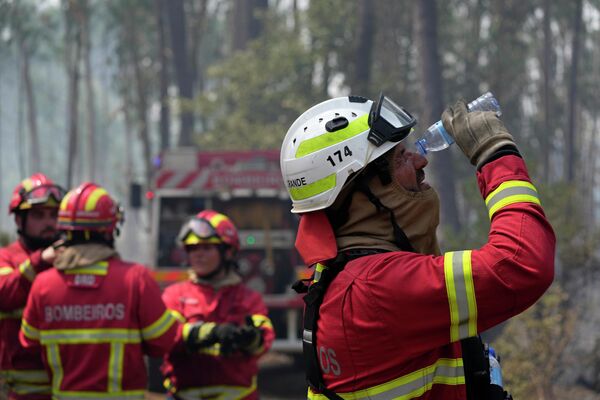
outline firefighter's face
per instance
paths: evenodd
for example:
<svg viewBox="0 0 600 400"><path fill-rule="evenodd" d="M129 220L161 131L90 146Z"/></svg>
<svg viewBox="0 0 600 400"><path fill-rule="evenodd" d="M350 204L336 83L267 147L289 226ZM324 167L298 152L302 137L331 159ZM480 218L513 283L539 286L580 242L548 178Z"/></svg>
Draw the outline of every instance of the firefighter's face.
<svg viewBox="0 0 600 400"><path fill-rule="evenodd" d="M424 167L428 164L427 159L418 153L409 150L401 143L395 147L392 162L393 164L394 178L399 185L409 191L416 192L420 192L428 189L431 187L424 181L425 177Z"/></svg>
<svg viewBox="0 0 600 400"><path fill-rule="evenodd" d="M27 216L24 220L24 227L23 224L23 219L21 215L17 215L15 218L17 224L25 234L33 238L37 238L47 240L51 240L56 237L57 231L56 225L57 221L58 209L53 207L34 207L27 211Z"/></svg>
<svg viewBox="0 0 600 400"><path fill-rule="evenodd" d="M190 265L193 271L200 277L208 275L214 272L219 266L221 262L221 256L219 250L218 245L214 244L198 244L191 246L186 246L188 256Z"/></svg>

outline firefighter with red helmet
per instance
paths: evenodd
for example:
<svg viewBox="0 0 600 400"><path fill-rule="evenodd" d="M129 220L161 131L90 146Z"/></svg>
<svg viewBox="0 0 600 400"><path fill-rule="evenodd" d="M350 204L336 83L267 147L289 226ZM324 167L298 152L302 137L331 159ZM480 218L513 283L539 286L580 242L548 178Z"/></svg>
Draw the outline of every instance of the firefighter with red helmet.
<svg viewBox="0 0 600 400"><path fill-rule="evenodd" d="M554 270L555 237L513 138L494 112L469 111L462 101L447 109L442 116L443 125L476 169L477 182L486 205L491 225L487 242L480 249L440 252L436 236L439 214L439 198L425 180L426 159L414 151L409 138L417 120L385 95L375 102L355 95L332 99L316 105L301 115L288 130L281 148L282 174L293 204L293 212L301 215L296 245L306 264L316 268L311 286L295 285L299 292L306 289L303 340L310 399L503 399L507 396L498 385L490 384L490 367L478 334L525 310L541 296L552 282Z"/></svg>
<svg viewBox="0 0 600 400"><path fill-rule="evenodd" d="M274 331L261 295L243 284L235 263L235 256L240 247L237 229L228 217L213 210L204 210L184 224L177 239L185 248L190 264L190 280L167 287L163 294L163 299L168 308L184 322L181 339L164 359L162 370L166 378L165 385L175 399L219 398L242 399L254 399L258 397L256 382L258 369L256 360L270 348L274 337Z"/></svg>
<svg viewBox="0 0 600 400"><path fill-rule="evenodd" d="M9 205L9 213L14 214L19 239L0 250L0 314L0 379L7 383L10 399L48 399L50 395L50 387L47 374L44 369L40 352L26 349L21 346L18 339L22 311L25 306L32 283L39 273L51 267L51 263L54 256L53 248L49 247L57 238L56 222L59 204L63 197L65 191L43 174L37 173L25 179L15 187Z"/></svg>
<svg viewBox="0 0 600 400"><path fill-rule="evenodd" d="M179 324L166 308L160 297L160 290L145 266L121 260L114 248L114 239L122 219L121 208L105 189L93 183L87 182L68 192L60 204L57 226L63 239L57 245L54 267L39 275L32 286L28 302L23 314L20 338L24 346L35 348L43 346L44 363L51 380L53 398L96 398L143 399L147 381L143 355L163 356L174 343Z"/></svg>

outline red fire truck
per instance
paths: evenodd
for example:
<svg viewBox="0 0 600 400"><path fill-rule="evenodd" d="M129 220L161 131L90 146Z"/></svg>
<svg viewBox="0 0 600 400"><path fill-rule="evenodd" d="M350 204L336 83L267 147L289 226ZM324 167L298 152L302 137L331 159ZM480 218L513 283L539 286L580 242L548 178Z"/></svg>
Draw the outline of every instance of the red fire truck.
<svg viewBox="0 0 600 400"><path fill-rule="evenodd" d="M275 150L202 152L189 148L180 148L164 152L156 162L157 167L153 187L147 194L151 205L151 247L155 278L163 286L187 278L185 255L175 240L181 226L187 219L206 208L214 209L231 217L239 229L241 244L239 267L245 282L252 288L262 293L267 304L277 335L273 349L288 352L301 352L301 342L299 332L302 301L290 288L291 284L306 273L301 260L294 247L297 218L290 213L291 204L282 181L279 164L279 152Z"/></svg>

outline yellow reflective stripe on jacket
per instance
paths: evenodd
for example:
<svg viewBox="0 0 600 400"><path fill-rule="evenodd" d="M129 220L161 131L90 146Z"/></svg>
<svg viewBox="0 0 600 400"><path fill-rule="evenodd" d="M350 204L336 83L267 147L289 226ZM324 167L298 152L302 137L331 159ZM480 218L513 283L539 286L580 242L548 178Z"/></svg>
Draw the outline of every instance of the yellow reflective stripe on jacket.
<svg viewBox="0 0 600 400"><path fill-rule="evenodd" d="M10 390L14 392L19 395L32 395L36 394L43 395L51 395L51 388L49 384L43 385L45 384L23 383L19 382L9 383Z"/></svg>
<svg viewBox="0 0 600 400"><path fill-rule="evenodd" d="M108 272L108 262L104 261L105 262L99 262L95 264L83 267L79 267L70 269L64 271L65 274L86 274L91 275L106 276Z"/></svg>
<svg viewBox="0 0 600 400"><path fill-rule="evenodd" d="M467 337L475 336L477 333L477 308L473 280L471 260L471 250L464 251L449 252L444 255L444 272L451 319L450 334L450 341L454 342Z"/></svg>
<svg viewBox="0 0 600 400"><path fill-rule="evenodd" d="M365 131L370 129L368 123L368 113L367 113L350 122L345 128L332 132L326 132L320 135L304 141L298 146L295 157L298 158L308 155L325 148L339 143L351 138Z"/></svg>
<svg viewBox="0 0 600 400"><path fill-rule="evenodd" d="M43 345L58 344L81 344L104 343L120 342L125 343L140 343L141 339L139 330L133 329L107 328L103 329L74 329L52 330L39 330L40 341Z"/></svg>
<svg viewBox="0 0 600 400"><path fill-rule="evenodd" d="M373 400L385 400L389 399L400 400L408 400L422 395L431 389L434 384L455 385L461 385L465 384L463 362L462 358L456 359L440 358L434 364L382 384L353 392L337 393L341 398L349 400L356 400L366 398ZM322 394L316 394L309 388L308 395L308 399L315 400L327 400L326 396Z"/></svg>
<svg viewBox="0 0 600 400"><path fill-rule="evenodd" d="M111 347L108 368L108 392L119 392L121 388L123 369L124 343L120 342L112 342Z"/></svg>
<svg viewBox="0 0 600 400"><path fill-rule="evenodd" d="M530 183L526 181L513 180L504 182L497 188L488 195L485 201L488 209L490 221L497 211L508 205L521 202L527 202L541 205L536 188Z"/></svg>
<svg viewBox="0 0 600 400"><path fill-rule="evenodd" d="M59 391L62 381L64 373L60 357L59 346L58 344L47 344L46 347L46 353L47 363L51 370L52 374L52 387L53 391Z"/></svg>
<svg viewBox="0 0 600 400"><path fill-rule="evenodd" d="M1 378L8 382L19 381L19 382L36 383L49 383L49 378L47 372L44 370L0 370L0 378Z"/></svg>
<svg viewBox="0 0 600 400"><path fill-rule="evenodd" d="M29 259L28 259L21 263L18 267L18 268L21 274L31 281L35 278L35 271L33 268Z"/></svg>
<svg viewBox="0 0 600 400"><path fill-rule="evenodd" d="M293 200L302 200L322 193L335 187L336 185L336 174L334 173L308 184L298 187L293 187L289 188L289 192L290 196Z"/></svg>
<svg viewBox="0 0 600 400"><path fill-rule="evenodd" d="M40 339L40 331L32 326L24 319L22 319L21 325L21 329L26 337L32 340L39 341Z"/></svg>
<svg viewBox="0 0 600 400"><path fill-rule="evenodd" d="M20 319L22 318L23 308L21 308L8 312L0 312L0 320L5 319Z"/></svg>
<svg viewBox="0 0 600 400"><path fill-rule="evenodd" d="M188 388L176 391L177 397L183 400L193 400L209 398L212 400L236 400L245 398L256 390L256 376L253 376L251 385L247 387L241 386L218 385L193 388Z"/></svg>
<svg viewBox="0 0 600 400"><path fill-rule="evenodd" d="M131 391L107 392L76 391L53 391L52 396L52 400L75 399L95 400L116 399L137 399L141 400L145 399L145 392L142 390L129 390Z"/></svg>
<svg viewBox="0 0 600 400"><path fill-rule="evenodd" d="M0 276L4 275L8 275L12 273L14 270L14 268L6 266L2 266L4 267L0 267Z"/></svg>
<svg viewBox="0 0 600 400"><path fill-rule="evenodd" d="M145 340L150 340L159 337L165 333L173 324L177 322L176 318L173 316L169 310L165 310L162 316L153 323L147 327L141 330L142 338Z"/></svg>

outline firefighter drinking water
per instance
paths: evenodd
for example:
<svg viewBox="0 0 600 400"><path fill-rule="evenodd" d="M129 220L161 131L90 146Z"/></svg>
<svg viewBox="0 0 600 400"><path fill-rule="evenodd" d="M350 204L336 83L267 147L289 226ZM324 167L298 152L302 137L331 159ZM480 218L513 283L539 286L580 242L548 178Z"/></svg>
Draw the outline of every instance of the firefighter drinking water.
<svg viewBox="0 0 600 400"><path fill-rule="evenodd" d="M444 127L476 169L476 178L491 224L487 243L480 248L440 252L436 236L439 214L439 200L435 191L425 181L426 158L404 146L417 120L385 95L375 102L361 97L352 96L332 99L316 105L302 114L289 128L281 147L281 166L284 182L303 182L287 186L293 205L292 212L301 215L296 246L307 265L315 267L314 278L305 297L303 342L310 399L491 399L489 368L483 360L483 347L476 335L527 309L542 295L553 280L555 236L540 204L539 196L513 139L499 118L492 112L469 112L462 101L445 110L442 117ZM304 285L295 285L298 291L307 290ZM472 338L477 344L473 353Z"/></svg>
<svg viewBox="0 0 600 400"><path fill-rule="evenodd" d="M64 194L64 190L43 174L37 173L22 181L14 190L9 205L9 213L14 214L17 227L18 240L0 250L0 315L0 380L4 380L8 388L9 399L25 399L30 400L50 398L50 386L48 377L43 365L40 350L25 349L19 342L18 338L21 322L21 317L32 283L38 274L51 267L54 251L50 245L57 239L56 223L59 204Z"/></svg>
<svg viewBox="0 0 600 400"><path fill-rule="evenodd" d="M95 398L143 399L147 380L143 354L160 357L173 346L179 325L162 302L160 290L145 266L121 260L114 248L114 240L122 219L120 207L105 189L93 183L84 183L67 193L60 204L58 226L63 241L56 244L56 256L53 268L41 273L34 281L23 316L20 338L24 346L32 348L43 348L44 362L52 384L52 399Z"/></svg>
<svg viewBox="0 0 600 400"><path fill-rule="evenodd" d="M257 360L271 347L274 337L273 325L267 315L267 309L260 295L243 284L235 262L236 253L240 247L237 229L228 217L212 210L204 210L184 224L177 239L184 247L190 263L190 280L165 288L163 299L168 308L184 323L182 337L165 358L162 369L166 377L165 385L174 399L203 399L208 398L231 399L258 399L256 382L258 369Z"/></svg>

